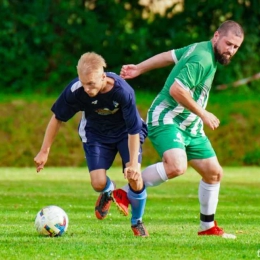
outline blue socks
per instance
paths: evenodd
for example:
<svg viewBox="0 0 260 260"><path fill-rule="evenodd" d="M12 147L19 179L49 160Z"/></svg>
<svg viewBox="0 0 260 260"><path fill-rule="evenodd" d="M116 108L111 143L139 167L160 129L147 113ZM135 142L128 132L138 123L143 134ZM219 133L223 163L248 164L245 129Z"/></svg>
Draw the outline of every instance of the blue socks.
<svg viewBox="0 0 260 260"><path fill-rule="evenodd" d="M132 212L131 225L136 225L139 220L142 221L142 215L143 217L146 201L147 195L145 187L140 191L137 193L132 190L130 186L129 185L129 190L127 194L129 200L131 204Z"/></svg>
<svg viewBox="0 0 260 260"><path fill-rule="evenodd" d="M106 185L103 191L101 192L104 193L109 191L113 191L115 188L114 184L107 175L107 180Z"/></svg>

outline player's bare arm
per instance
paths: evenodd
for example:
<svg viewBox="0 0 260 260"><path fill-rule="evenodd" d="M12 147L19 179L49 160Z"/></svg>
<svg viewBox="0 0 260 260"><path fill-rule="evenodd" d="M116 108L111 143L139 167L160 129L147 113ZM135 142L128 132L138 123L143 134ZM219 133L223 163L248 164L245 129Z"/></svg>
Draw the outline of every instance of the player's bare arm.
<svg viewBox="0 0 260 260"><path fill-rule="evenodd" d="M171 51L167 51L169 52L164 52L156 55L136 65L133 64L123 65L120 72L120 76L125 79L129 79L134 78L142 74L151 70L168 66L174 63L173 57L172 56Z"/></svg>
<svg viewBox="0 0 260 260"><path fill-rule="evenodd" d="M128 141L129 155L129 166L134 167L138 167L138 158L140 143L140 139L139 132L138 134L130 135L129 133L128 137Z"/></svg>
<svg viewBox="0 0 260 260"><path fill-rule="evenodd" d="M43 142L41 148L39 152L34 159L35 165L36 163L36 168L37 172L41 171L44 167L44 166L47 161L50 149L53 142L59 130L62 123L61 121L56 119L55 116L56 115L53 115L50 120L48 126L47 126Z"/></svg>
<svg viewBox="0 0 260 260"><path fill-rule="evenodd" d="M128 141L129 153L130 158L129 163L128 162L124 171L125 178L128 179L129 182L132 188L137 191L142 189L143 187L143 183L141 175L140 164L138 163L138 159L140 143L140 138L139 134L131 135L129 133L128 137Z"/></svg>
<svg viewBox="0 0 260 260"><path fill-rule="evenodd" d="M181 86L175 81L171 87L170 90L170 95L180 104L201 118L204 124L208 126L209 128L213 130L217 128L218 127L220 122L218 118L213 114L207 111L196 103L193 99L188 91Z"/></svg>

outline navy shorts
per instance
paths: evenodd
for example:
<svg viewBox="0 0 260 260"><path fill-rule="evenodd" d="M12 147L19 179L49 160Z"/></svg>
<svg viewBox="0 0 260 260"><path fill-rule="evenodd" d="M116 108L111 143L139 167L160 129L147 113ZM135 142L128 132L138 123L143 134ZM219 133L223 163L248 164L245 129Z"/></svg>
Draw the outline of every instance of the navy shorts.
<svg viewBox="0 0 260 260"><path fill-rule="evenodd" d="M83 147L85 152L86 159L89 170L90 171L96 170L99 169L103 169L108 170L112 165L115 159L117 153L119 152L120 155L122 160L122 166L124 170L126 163L130 162L129 161L128 138L126 138L116 143L109 143L91 142L83 143ZM142 147L140 142L140 147L139 152L138 161L141 165L142 157Z"/></svg>

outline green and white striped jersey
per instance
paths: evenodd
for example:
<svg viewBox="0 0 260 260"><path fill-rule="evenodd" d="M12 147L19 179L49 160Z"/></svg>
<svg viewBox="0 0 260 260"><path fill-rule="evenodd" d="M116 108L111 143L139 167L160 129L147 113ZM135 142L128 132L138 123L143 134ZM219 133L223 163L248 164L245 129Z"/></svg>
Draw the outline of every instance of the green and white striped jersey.
<svg viewBox="0 0 260 260"><path fill-rule="evenodd" d="M203 129L203 122L198 116L192 113L176 102L169 93L169 90L175 80L184 88L189 91L194 100L202 107L206 107L212 83L217 67L217 63L215 59L214 53L211 41L195 43L180 49L172 50L172 54L175 64L166 81L163 88L157 96L148 111L147 119L148 127L170 124L177 124L183 130L187 132L192 136L198 136L205 135Z"/></svg>

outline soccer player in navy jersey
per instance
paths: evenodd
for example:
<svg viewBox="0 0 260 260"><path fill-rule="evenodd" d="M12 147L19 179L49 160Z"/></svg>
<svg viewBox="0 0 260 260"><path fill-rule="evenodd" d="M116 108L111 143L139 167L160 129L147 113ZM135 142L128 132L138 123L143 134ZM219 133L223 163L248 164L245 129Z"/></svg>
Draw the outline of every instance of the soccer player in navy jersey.
<svg viewBox="0 0 260 260"><path fill-rule="evenodd" d="M237 237L235 235L225 233L223 229L219 227L214 219L217 206L221 180L223 175L223 170L219 163L214 150L204 132L203 126L206 125L213 130L219 126L220 121L215 115L206 110L208 100L211 87L218 64L227 65L238 50L244 39L244 32L241 26L233 20L227 20L221 24L214 34L210 41L198 42L185 47L164 52L156 55L138 64L129 64L122 67L120 75L125 79L133 78L153 69L160 68L170 65L174 65L163 87L154 100L148 111L147 118L149 137L156 150L162 159L162 161L149 166L142 172L142 176L145 183L146 187L159 185L168 180L184 174L187 168L188 164L196 170L200 174L202 178L199 184L200 220L198 235L214 235L232 239Z"/></svg>
<svg viewBox="0 0 260 260"><path fill-rule="evenodd" d="M112 200L124 215L128 215L128 205L130 202L132 208L131 227L134 235L145 237L149 235L142 221L147 195L145 186L142 179L141 173L142 145L147 134L147 127L141 118L136 107L134 91L126 81L114 73L110 72L104 72L106 63L103 57L93 52L89 52L82 55L79 60L77 66L78 77L72 80L53 105L51 109L53 113L46 130L41 149L34 159L36 166L38 172L43 169L47 161L51 146L59 130L62 123L67 121L73 117L77 112L82 112L82 115L78 130L82 142L91 179L91 184L94 190L100 193L95 206L95 214L98 219L103 219L107 216ZM121 157L124 170L124 175L128 182L128 187L124 190L120 189L116 189L115 184L107 175L107 171L111 166L118 151Z"/></svg>

